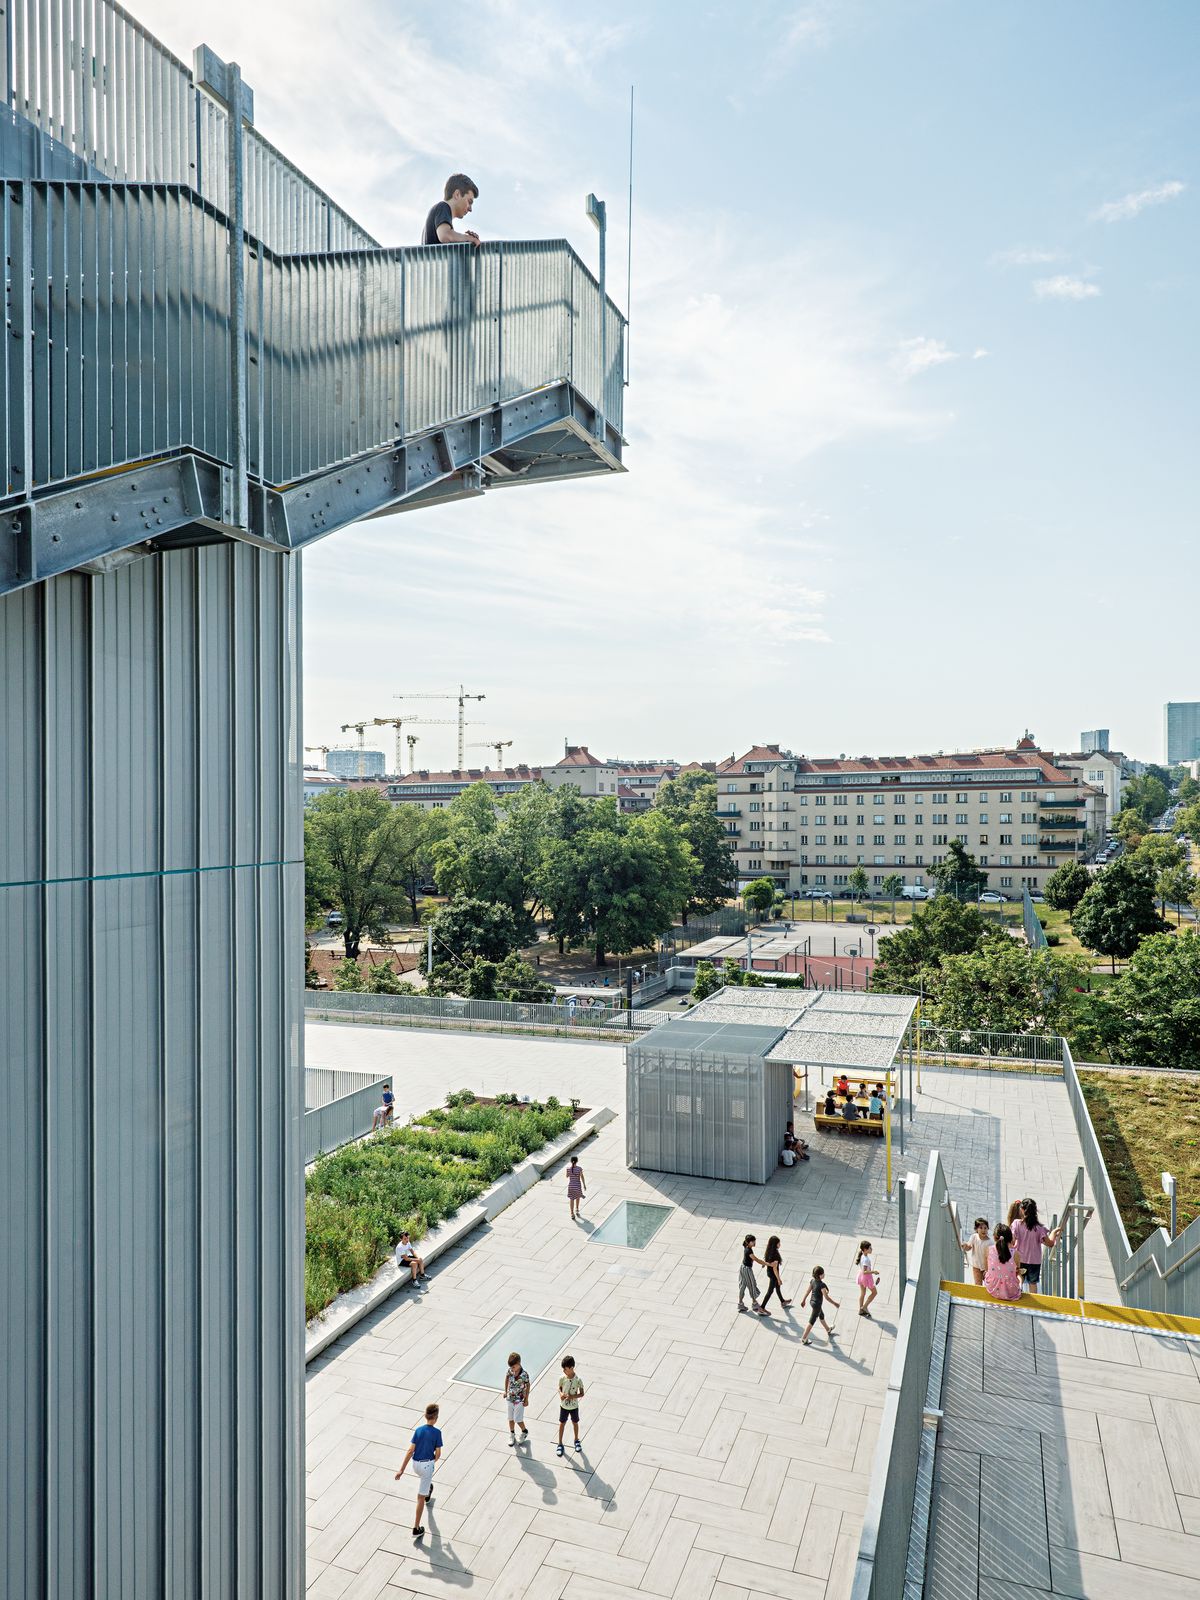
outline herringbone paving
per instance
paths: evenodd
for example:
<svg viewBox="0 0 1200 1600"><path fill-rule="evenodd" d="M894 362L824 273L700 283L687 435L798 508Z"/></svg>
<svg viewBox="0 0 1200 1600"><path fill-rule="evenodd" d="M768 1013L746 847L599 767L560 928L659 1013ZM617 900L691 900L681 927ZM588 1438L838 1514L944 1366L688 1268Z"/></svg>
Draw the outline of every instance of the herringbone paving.
<svg viewBox="0 0 1200 1600"><path fill-rule="evenodd" d="M883 1199L882 1151L875 1140L818 1136L811 1163L778 1174L763 1188L626 1170L621 1116L580 1154L589 1185L582 1223L570 1223L562 1173L554 1174L434 1266L427 1293L402 1292L308 1367L308 1595L328 1599L466 1594L477 1600L631 1600L640 1595L696 1600L841 1600L848 1594L896 1326L895 1214ZM995 1215L1001 1194L1064 1192L1080 1156L1061 1084L952 1072L928 1073L905 1159L922 1171L927 1148L943 1149L949 1176ZM309 1060L392 1071L401 1113L422 1109L456 1087L579 1096L585 1105L624 1106L622 1052L604 1046L310 1025ZM584 1384L582 1456L555 1457L557 1361L533 1386L529 1446L509 1450L498 1370L494 1394L452 1381L463 1362L516 1312L578 1323L572 1346ZM792 1312L763 1319L735 1310L740 1239L779 1233ZM446 1444L422 1543L411 1538L415 1480L393 1478L428 1401L438 1400ZM589 1244L588 1232L624 1198L670 1202L676 1209L643 1252ZM815 1261L824 1265L831 1293L841 1301L835 1345L802 1347L799 1299ZM853 1255L861 1236L872 1237L882 1280L872 1322L858 1318Z"/></svg>

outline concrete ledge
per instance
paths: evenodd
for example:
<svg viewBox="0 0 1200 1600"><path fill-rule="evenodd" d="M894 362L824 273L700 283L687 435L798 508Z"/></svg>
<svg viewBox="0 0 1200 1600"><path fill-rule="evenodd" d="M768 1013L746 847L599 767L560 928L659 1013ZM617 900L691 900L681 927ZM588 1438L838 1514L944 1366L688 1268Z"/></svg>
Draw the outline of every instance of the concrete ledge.
<svg viewBox="0 0 1200 1600"><path fill-rule="evenodd" d="M417 1241L417 1250L428 1266L482 1223L489 1222L543 1178L551 1167L613 1120L617 1113L606 1107L586 1114L562 1135L525 1159L472 1202ZM411 1284L411 1276L389 1259L368 1282L341 1295L307 1325L305 1362L313 1359L399 1289Z"/></svg>

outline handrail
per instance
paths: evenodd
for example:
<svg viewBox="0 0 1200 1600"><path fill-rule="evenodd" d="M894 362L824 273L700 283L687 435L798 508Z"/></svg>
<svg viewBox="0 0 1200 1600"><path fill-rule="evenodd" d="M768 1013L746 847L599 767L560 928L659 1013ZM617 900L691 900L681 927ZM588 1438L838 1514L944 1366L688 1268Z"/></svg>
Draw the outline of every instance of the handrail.
<svg viewBox="0 0 1200 1600"><path fill-rule="evenodd" d="M1164 1281L1200 1252L1200 1243L1197 1243L1164 1271L1155 1255L1150 1254L1129 1273L1126 1278L1119 1281L1118 1288L1123 1291L1141 1272L1148 1263L1153 1265L1160 1279Z"/></svg>

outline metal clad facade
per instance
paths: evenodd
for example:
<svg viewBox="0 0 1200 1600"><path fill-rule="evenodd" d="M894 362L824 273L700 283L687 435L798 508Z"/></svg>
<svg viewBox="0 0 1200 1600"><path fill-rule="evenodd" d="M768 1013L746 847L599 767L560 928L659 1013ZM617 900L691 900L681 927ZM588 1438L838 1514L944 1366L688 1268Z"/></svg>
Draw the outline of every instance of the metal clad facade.
<svg viewBox="0 0 1200 1600"><path fill-rule="evenodd" d="M298 559L225 544L136 561L104 576L66 575L0 599L0 775L6 816L0 840L0 1035L7 1067L0 1096L0 1190L8 1206L0 1256L6 1292L0 1299L0 1469L4 1492L0 1592L16 1596L299 1595L302 1587L302 1372L301 1007L303 896L299 784Z"/></svg>

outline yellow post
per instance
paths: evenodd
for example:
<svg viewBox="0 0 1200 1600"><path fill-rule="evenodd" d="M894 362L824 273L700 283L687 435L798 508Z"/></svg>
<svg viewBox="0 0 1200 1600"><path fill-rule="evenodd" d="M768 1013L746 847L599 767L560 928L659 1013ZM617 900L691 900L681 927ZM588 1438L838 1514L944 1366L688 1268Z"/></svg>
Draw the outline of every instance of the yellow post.
<svg viewBox="0 0 1200 1600"><path fill-rule="evenodd" d="M885 1123L886 1178L886 1193L890 1196L892 1189L892 1113L893 1091L892 1072L890 1066L885 1073L886 1092Z"/></svg>

